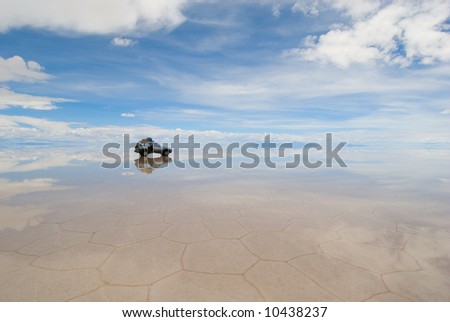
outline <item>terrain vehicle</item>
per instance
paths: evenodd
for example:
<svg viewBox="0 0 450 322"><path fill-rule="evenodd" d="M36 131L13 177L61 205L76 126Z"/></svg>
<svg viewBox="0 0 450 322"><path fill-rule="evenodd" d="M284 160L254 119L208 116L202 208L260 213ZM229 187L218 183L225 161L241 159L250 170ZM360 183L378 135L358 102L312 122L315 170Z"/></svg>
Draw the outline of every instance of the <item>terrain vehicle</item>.
<svg viewBox="0 0 450 322"><path fill-rule="evenodd" d="M172 149L166 146L162 146L150 138L146 138L141 140L136 144L134 152L138 153L142 156L146 156L153 153L161 154L163 156L168 156L172 151Z"/></svg>

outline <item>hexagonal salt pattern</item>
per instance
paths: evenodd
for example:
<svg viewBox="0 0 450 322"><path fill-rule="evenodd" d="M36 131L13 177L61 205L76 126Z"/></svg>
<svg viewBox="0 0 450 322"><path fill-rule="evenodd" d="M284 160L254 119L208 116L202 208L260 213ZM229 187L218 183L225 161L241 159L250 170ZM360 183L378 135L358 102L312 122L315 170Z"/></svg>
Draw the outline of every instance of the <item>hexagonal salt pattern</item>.
<svg viewBox="0 0 450 322"><path fill-rule="evenodd" d="M183 243L190 243L204 241L211 239L211 235L203 223L192 223L188 224L174 224L169 227L163 234L164 237L171 240Z"/></svg>
<svg viewBox="0 0 450 322"><path fill-rule="evenodd" d="M154 284L151 289L150 296L150 300L155 301L258 301L263 300L257 289L248 282L240 275L207 274L183 271L175 274Z"/></svg>
<svg viewBox="0 0 450 322"><path fill-rule="evenodd" d="M412 272L404 272L392 273L384 275L383 278L391 291L404 296L414 301L450 301L450 281L444 280L440 276L424 271L414 271Z"/></svg>
<svg viewBox="0 0 450 322"><path fill-rule="evenodd" d="M118 247L156 238L161 237L162 233L169 227L167 224L161 223L152 223L154 224L149 224L126 226L117 226L110 229L97 232L93 234L91 241L96 243L114 246Z"/></svg>
<svg viewBox="0 0 450 322"><path fill-rule="evenodd" d="M0 254L0 276L5 274L11 272L18 270L29 265L35 258L34 256L23 255L16 252L10 252L12 251L5 252L1 251Z"/></svg>
<svg viewBox="0 0 450 322"><path fill-rule="evenodd" d="M338 299L325 289L288 264L283 262L269 262L261 261L254 266L244 275L247 280L260 290L266 301L333 301Z"/></svg>
<svg viewBox="0 0 450 322"><path fill-rule="evenodd" d="M257 257L253 255L237 240L222 240L219 239L196 243L188 245L183 257L183 267L188 270L192 271L208 273L242 274L257 261Z"/></svg>
<svg viewBox="0 0 450 322"><path fill-rule="evenodd" d="M136 302L140 302L147 301L148 297L148 288L145 286L137 286L133 287L127 286L110 286L102 286L91 292L72 299L71 301L76 301L83 302L81 301L92 302L102 302L106 301L119 302L123 301Z"/></svg>
<svg viewBox="0 0 450 322"><path fill-rule="evenodd" d="M111 246L86 243L54 252L37 258L33 263L34 266L44 268L59 270L67 270L81 268L95 268L102 264L115 248Z"/></svg>
<svg viewBox="0 0 450 322"><path fill-rule="evenodd" d="M324 254L314 254L301 257L288 262L294 267L316 282L319 285L328 290L334 295L343 300L350 301L362 301L370 298L375 294L387 292L380 276L364 269L346 263L342 261Z"/></svg>
<svg viewBox="0 0 450 322"><path fill-rule="evenodd" d="M0 276L0 285L2 286L0 294L0 301L67 301L97 289L102 284L98 273L95 269L75 269L63 271L57 270L52 270L30 266Z"/></svg>
<svg viewBox="0 0 450 322"><path fill-rule="evenodd" d="M111 285L131 285L133 286L150 284L175 272L181 270L181 256L185 247L184 245L165 239L160 238L121 247L116 249L101 267L101 270L104 280Z"/></svg>
<svg viewBox="0 0 450 322"><path fill-rule="evenodd" d="M259 258L263 259L279 261L286 261L300 256L319 252L320 250L318 245L301 238L281 232L261 232L257 233L252 233L244 237L242 241L252 253L256 254Z"/></svg>
<svg viewBox="0 0 450 322"><path fill-rule="evenodd" d="M323 243L321 247L325 253L332 256L340 259L352 265L358 266L377 273L384 273L400 271L405 271L418 270L420 268L414 258L403 251L395 249L374 246L362 243L352 243L341 240Z"/></svg>
<svg viewBox="0 0 450 322"><path fill-rule="evenodd" d="M1 206L5 212L0 215L0 301L450 301L449 258L450 244L436 223L440 235L434 237L432 222L424 228L414 226L415 221L404 214L393 213L386 205L377 208L376 201L303 193L290 195L287 188L284 195L274 192L262 195L254 191L247 195L237 186L232 189L217 185L213 194L208 194L209 186L198 186L188 195L181 195L175 204L155 198L153 207L135 207L136 203L149 195L140 189L131 190L123 195L105 191L96 196L77 194L79 200L72 200L70 194L55 203L61 208L45 210L43 200L35 212L31 210L32 200L26 206ZM402 209L406 206L391 202L392 209ZM231 198L226 200L219 196L219 192ZM408 205L409 212L415 207Z"/></svg>

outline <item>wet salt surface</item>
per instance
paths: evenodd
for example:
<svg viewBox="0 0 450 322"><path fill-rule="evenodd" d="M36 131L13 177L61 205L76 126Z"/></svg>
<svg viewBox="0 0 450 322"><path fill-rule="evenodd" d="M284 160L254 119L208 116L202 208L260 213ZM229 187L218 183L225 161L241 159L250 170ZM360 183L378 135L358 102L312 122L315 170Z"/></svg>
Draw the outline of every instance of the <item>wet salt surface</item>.
<svg viewBox="0 0 450 322"><path fill-rule="evenodd" d="M450 301L450 225L447 196L449 191L448 183L436 167L433 175L427 173L421 177L410 177L394 169L385 175L378 164L372 172L355 165L347 169L209 169L178 169L170 162L167 167L139 170L134 165L149 164L148 160L138 159L128 169L102 170L99 161L58 161L44 168L38 159L15 164L0 175L0 301L308 301ZM162 160L151 160L152 165Z"/></svg>

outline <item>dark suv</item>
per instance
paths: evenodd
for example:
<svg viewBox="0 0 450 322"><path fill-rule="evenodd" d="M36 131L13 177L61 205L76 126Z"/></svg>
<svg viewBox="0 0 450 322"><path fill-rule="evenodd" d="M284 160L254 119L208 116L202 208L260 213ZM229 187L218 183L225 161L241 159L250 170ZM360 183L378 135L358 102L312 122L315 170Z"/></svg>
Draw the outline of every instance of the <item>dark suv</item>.
<svg viewBox="0 0 450 322"><path fill-rule="evenodd" d="M149 138L141 140L136 144L134 152L138 153L142 156L146 156L153 153L157 153L162 155L163 156L168 156L172 151L172 149L168 147L164 146L162 146Z"/></svg>

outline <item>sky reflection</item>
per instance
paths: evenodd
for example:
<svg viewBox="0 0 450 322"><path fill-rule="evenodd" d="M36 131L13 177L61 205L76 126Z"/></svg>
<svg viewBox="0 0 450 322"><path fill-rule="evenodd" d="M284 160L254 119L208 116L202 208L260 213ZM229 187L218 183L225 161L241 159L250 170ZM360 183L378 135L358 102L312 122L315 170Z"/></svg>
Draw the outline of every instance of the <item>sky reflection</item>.
<svg viewBox="0 0 450 322"><path fill-rule="evenodd" d="M377 160L363 159L374 154L350 149L349 168L323 168L269 169L262 165L254 169L230 168L207 169L177 168L172 159L153 156L146 158L133 154L129 168L104 169L100 165L104 159L97 151L69 147L41 148L33 150L3 149L0 185L0 299L5 300L148 300L139 290L148 290L154 300L187 300L184 287L208 286L194 294L197 300L211 300L211 293L230 272L241 279L225 282L234 284L231 290L214 292L219 300L385 300L449 300L448 254L450 234L448 193L450 184L443 170L448 155L408 151L405 155L416 155L413 163L380 154ZM353 284L355 273L361 282L353 291L335 284ZM290 278L277 286L263 276ZM80 274L88 274L87 280L75 287L71 284ZM41 289L35 277L44 278L54 276L46 282L47 291ZM307 292L291 289L294 285L306 285ZM235 156L232 163L238 165L243 156ZM331 277L337 271L343 272L339 279ZM318 265L332 270L316 271ZM418 279L422 282L411 288L410 284ZM69 273L63 277L55 276L63 271ZM134 291L123 295L124 287ZM37 288L39 297L31 295ZM279 286L285 291L276 293Z"/></svg>

